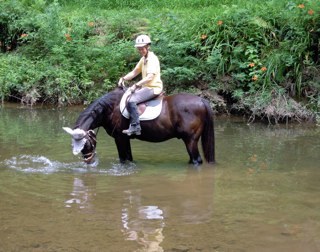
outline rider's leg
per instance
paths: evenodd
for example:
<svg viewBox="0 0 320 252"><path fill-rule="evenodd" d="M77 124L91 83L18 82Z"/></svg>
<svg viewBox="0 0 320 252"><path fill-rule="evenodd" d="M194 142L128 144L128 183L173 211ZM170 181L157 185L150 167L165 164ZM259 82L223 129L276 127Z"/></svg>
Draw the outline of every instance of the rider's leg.
<svg viewBox="0 0 320 252"><path fill-rule="evenodd" d="M141 134L141 130L139 118L139 114L137 108L137 106L135 102L128 102L127 107L127 109L130 114L130 125L128 129L126 130L121 131L129 136L133 134L139 135Z"/></svg>
<svg viewBox="0 0 320 252"><path fill-rule="evenodd" d="M138 109L137 108L137 104L151 99L156 96L151 88L142 88L138 90L137 90L133 93L129 99L127 106L128 111L130 114L130 125L128 129L127 130L123 130L123 134L124 133L130 136L130 135L134 134L139 135L141 134L141 129L140 125Z"/></svg>

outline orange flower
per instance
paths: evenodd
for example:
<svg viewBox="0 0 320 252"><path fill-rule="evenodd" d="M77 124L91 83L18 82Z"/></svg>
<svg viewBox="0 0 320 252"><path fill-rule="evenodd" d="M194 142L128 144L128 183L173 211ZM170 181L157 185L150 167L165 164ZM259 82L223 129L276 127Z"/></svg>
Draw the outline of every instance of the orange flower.
<svg viewBox="0 0 320 252"><path fill-rule="evenodd" d="M255 65L255 63L251 63L250 62L249 67L254 67Z"/></svg>
<svg viewBox="0 0 320 252"><path fill-rule="evenodd" d="M314 12L311 8L308 12L309 15L313 15L314 13Z"/></svg>
<svg viewBox="0 0 320 252"><path fill-rule="evenodd" d="M204 34L202 36L201 34L201 39L204 40L208 37L206 36L208 35Z"/></svg>
<svg viewBox="0 0 320 252"><path fill-rule="evenodd" d="M250 161L253 162L257 162L257 155L255 154L250 157L249 158Z"/></svg>
<svg viewBox="0 0 320 252"><path fill-rule="evenodd" d="M94 26L94 22L88 22L88 25L89 27L93 27Z"/></svg>
<svg viewBox="0 0 320 252"><path fill-rule="evenodd" d="M262 72L265 72L267 69L264 65L261 69Z"/></svg>
<svg viewBox="0 0 320 252"><path fill-rule="evenodd" d="M304 4L300 4L299 3L298 8L302 9L306 7L305 6Z"/></svg>
<svg viewBox="0 0 320 252"><path fill-rule="evenodd" d="M253 81L257 81L258 80L258 76L254 75L252 78Z"/></svg>
<svg viewBox="0 0 320 252"><path fill-rule="evenodd" d="M71 41L72 40L71 35L67 33L68 34L65 34L66 39L67 41Z"/></svg>
<svg viewBox="0 0 320 252"><path fill-rule="evenodd" d="M220 19L217 23L217 25L221 26L223 23L222 19L221 21Z"/></svg>
<svg viewBox="0 0 320 252"><path fill-rule="evenodd" d="M20 38L24 38L28 36L28 34L24 33L22 34L21 34Z"/></svg>

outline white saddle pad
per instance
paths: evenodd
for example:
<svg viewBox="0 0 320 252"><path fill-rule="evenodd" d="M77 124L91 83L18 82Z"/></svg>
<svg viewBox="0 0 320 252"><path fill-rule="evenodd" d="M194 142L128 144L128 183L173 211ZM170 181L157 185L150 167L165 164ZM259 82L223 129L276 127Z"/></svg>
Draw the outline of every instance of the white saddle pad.
<svg viewBox="0 0 320 252"><path fill-rule="evenodd" d="M143 103L146 105L146 109L145 110L139 117L139 118L141 121L146 120L151 120L156 118L160 115L162 107L162 97L156 97L156 98ZM129 89L124 93L124 94L121 99L120 104L120 110L122 114L125 118L129 119L129 113L126 108L127 99L128 97L131 93Z"/></svg>

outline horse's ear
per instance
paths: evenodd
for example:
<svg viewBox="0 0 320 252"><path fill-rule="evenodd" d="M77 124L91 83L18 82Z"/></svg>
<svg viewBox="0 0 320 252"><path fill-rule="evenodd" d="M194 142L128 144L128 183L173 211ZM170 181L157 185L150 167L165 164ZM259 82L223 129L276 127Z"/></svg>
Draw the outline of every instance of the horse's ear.
<svg viewBox="0 0 320 252"><path fill-rule="evenodd" d="M62 127L64 131L66 131L68 134L73 135L73 129L72 129L68 127Z"/></svg>
<svg viewBox="0 0 320 252"><path fill-rule="evenodd" d="M72 129L67 127L63 127L63 131L64 130L74 138L72 139L79 140L83 139L86 135L87 134L86 131L83 130L78 128L76 129Z"/></svg>

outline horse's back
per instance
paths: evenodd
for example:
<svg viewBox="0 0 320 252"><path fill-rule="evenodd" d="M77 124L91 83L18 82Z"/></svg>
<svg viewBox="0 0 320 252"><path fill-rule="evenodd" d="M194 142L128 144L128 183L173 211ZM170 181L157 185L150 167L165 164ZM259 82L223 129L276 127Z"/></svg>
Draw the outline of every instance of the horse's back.
<svg viewBox="0 0 320 252"><path fill-rule="evenodd" d="M202 98L195 95L184 93L180 93L172 95L164 97L164 101L166 101L167 108L171 115L179 115L179 117L188 117L192 116L197 117L201 117L206 116L207 109L205 104Z"/></svg>

